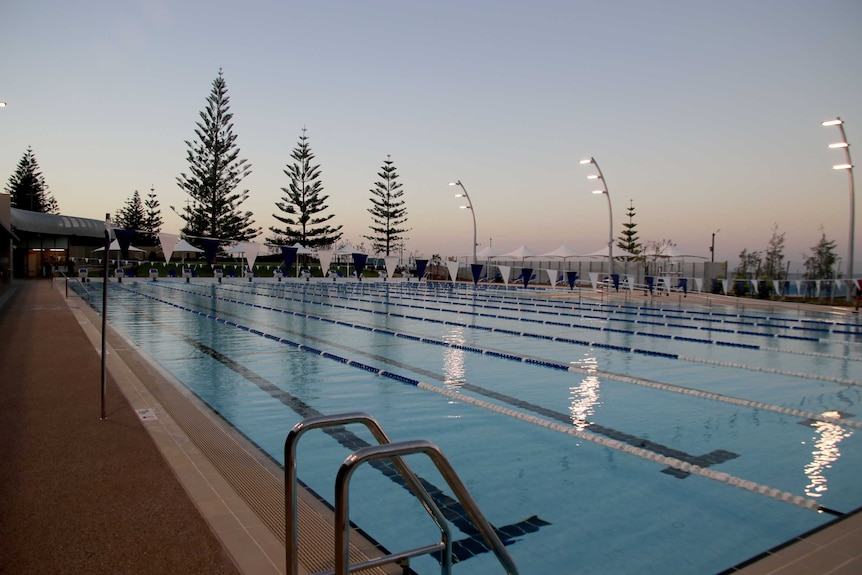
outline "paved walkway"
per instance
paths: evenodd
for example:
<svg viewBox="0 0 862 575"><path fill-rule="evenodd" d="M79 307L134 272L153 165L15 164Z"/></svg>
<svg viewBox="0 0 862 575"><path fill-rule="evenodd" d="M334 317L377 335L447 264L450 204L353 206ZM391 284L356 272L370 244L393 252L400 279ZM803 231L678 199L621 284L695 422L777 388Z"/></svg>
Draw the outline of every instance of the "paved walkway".
<svg viewBox="0 0 862 575"><path fill-rule="evenodd" d="M174 573L237 574L237 568L183 488L109 374L107 382L106 420L100 420L101 360L59 291L47 280L18 281L0 293L0 509L0 574L95 573L153 574Z"/></svg>

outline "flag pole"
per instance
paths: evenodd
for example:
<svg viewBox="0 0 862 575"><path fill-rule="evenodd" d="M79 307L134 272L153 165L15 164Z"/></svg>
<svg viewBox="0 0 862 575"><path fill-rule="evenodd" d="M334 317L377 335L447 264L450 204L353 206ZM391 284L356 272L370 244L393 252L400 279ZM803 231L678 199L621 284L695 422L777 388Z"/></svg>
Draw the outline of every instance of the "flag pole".
<svg viewBox="0 0 862 575"><path fill-rule="evenodd" d="M103 286L102 309L101 357L101 420L106 420L106 338L107 316L107 301L109 270L108 260L109 256L111 223L110 220L110 212L105 215L105 244L104 259Z"/></svg>

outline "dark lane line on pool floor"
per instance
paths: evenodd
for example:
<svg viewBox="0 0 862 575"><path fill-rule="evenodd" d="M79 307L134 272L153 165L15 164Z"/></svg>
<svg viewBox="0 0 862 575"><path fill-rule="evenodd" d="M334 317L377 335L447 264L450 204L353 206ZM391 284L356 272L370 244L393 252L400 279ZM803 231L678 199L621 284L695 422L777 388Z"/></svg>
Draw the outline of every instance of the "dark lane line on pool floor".
<svg viewBox="0 0 862 575"><path fill-rule="evenodd" d="M318 355L404 383L426 390L431 391L525 421L529 422L570 435L645 459L663 464L682 471L711 479L810 510L842 516L842 512L825 507L814 500L729 474L698 466L596 434L568 424L563 425L552 421L543 420L538 417L495 405L467 395L459 394L399 375L337 356L333 354L263 332L247 326L219 318L210 314L149 295L127 290L147 298L237 329L270 339L297 349Z"/></svg>
<svg viewBox="0 0 862 575"><path fill-rule="evenodd" d="M293 411L302 419L323 414L299 398L289 393L259 374L211 347L184 334L150 315L148 320L224 366L230 369ZM467 537L452 542L453 562L460 562L491 550L486 544L481 533L459 501L450 497L438 487L421 476L417 476L423 487L433 499L446 519L458 528ZM552 524L535 514L518 522L500 527L492 526L505 546L515 544L523 535L536 532L541 528ZM372 445L343 426L338 426L321 430L351 452ZM368 463L390 480L412 494L412 490L390 460L373 460ZM222 417L205 399L194 394L202 401L208 405L212 411ZM225 420L234 429L255 445L254 441ZM330 503L315 492L316 497L331 507ZM434 557L439 561L442 557L437 552ZM369 534L363 531L366 536L374 540Z"/></svg>
<svg viewBox="0 0 862 575"><path fill-rule="evenodd" d="M636 447L644 449L658 455L675 458L685 462L705 468L718 465L741 455L721 448L702 455L693 455L653 441L593 422L585 421L574 422L569 414L556 411L507 395L465 382L461 387L483 396L500 401L513 407L532 412L568 425L575 425L594 433ZM367 352L329 340L291 331L282 326L267 326L289 334L376 360L382 363L395 366L441 382L445 381L441 375L378 355ZM690 473L667 466L662 472L678 478L688 477ZM237 318L238 315L222 310L218 310L219 315ZM216 313L215 309L199 306L211 313Z"/></svg>

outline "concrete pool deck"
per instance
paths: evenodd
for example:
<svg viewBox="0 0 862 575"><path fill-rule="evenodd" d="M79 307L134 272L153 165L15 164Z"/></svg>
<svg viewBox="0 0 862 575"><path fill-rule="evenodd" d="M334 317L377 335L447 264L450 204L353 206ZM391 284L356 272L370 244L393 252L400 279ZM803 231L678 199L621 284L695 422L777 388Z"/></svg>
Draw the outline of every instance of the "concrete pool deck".
<svg viewBox="0 0 862 575"><path fill-rule="evenodd" d="M226 445L247 448L242 439L215 427L216 422L201 420L192 398L157 382L168 378L123 340L110 333L107 360L106 420L100 420L100 321L83 300L63 297L63 283L46 280L18 281L0 293L0 428L3 439L0 445L0 573L90 572L157 573L284 573L284 546L278 536L278 521L283 522L283 498L279 517L277 501L248 501L246 490L277 498L279 474L271 462L254 453L213 458L194 436L197 428L201 438L221 437L211 450L219 454ZM862 514L856 514L732 572L749 575L828 573L836 575L862 572ZM249 473L238 480L224 477L219 459L229 459L228 465ZM521 565L521 573L530 574L529 566ZM599 298L594 292L581 297Z"/></svg>

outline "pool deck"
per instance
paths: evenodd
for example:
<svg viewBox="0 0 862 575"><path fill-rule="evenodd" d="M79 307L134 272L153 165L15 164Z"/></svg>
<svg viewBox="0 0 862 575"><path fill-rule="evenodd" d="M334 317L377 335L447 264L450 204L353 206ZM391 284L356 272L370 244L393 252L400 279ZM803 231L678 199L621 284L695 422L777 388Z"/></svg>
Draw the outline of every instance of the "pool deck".
<svg viewBox="0 0 862 575"><path fill-rule="evenodd" d="M106 356L105 419L101 419L101 321L78 297L65 298L63 282L47 280L18 281L0 287L0 520L0 573L21 575L56 572L149 574L153 573L276 574L285 572L283 533L283 497L278 501L280 475L275 466L199 410L193 399L170 386L170 377L110 329ZM733 572L744 575L843 574L862 573L862 512L786 545ZM317 545L300 539L302 550ZM311 518L327 511L313 507ZM521 573L530 574L529 566L521 565ZM217 457L230 449L230 457ZM601 297L594 293L578 297Z"/></svg>

